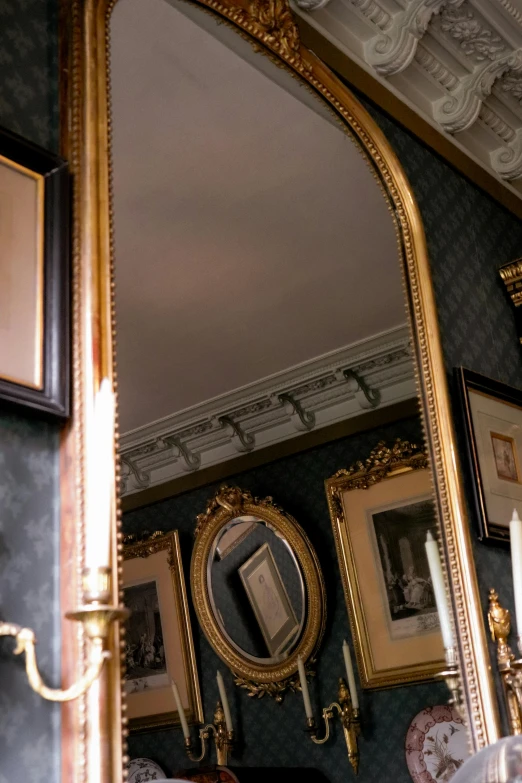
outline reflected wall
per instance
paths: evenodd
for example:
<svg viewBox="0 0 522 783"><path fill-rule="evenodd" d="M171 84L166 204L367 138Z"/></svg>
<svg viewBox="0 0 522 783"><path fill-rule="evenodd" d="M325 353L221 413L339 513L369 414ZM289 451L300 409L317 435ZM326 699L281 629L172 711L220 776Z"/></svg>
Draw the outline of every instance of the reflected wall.
<svg viewBox="0 0 522 783"><path fill-rule="evenodd" d="M315 713L336 698L339 676L343 676L342 642L345 637L350 640L349 623L323 480L360 458L364 458L382 438L391 444L398 436L418 443L422 437L419 418L410 418L357 434L231 477L225 481L263 498L269 494L302 526L317 554L325 580L327 599L327 619L325 635L318 655L317 674L309 688ZM251 700L246 693L233 685L232 677L211 649L194 616L192 623L206 720L210 719L218 696L215 675L218 668L223 672L239 737L238 750L229 761L229 767L312 768L322 773L329 783L343 783L353 774L348 761L344 736L337 730L333 741L324 746L316 746L304 735L305 719L302 699L299 694L288 694L281 706L267 697ZM411 720L422 708L447 701L446 684L430 682L424 684L380 691L360 691L363 738L360 742L360 766L358 779L363 783L381 783L392 779L396 783L412 783L405 763L404 740ZM154 505L123 514L124 533L176 529L180 531L182 554L187 580L194 537L195 519L220 486L221 482L177 496ZM129 748L131 757L152 757L170 774L189 765L182 749L182 736L179 730L130 736Z"/></svg>

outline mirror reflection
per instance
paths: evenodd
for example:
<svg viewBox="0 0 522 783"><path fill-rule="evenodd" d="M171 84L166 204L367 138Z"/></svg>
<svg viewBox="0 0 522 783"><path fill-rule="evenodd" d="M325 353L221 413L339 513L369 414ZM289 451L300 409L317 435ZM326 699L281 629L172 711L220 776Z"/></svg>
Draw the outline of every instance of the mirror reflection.
<svg viewBox="0 0 522 783"><path fill-rule="evenodd" d="M209 591L213 609L226 638L242 653L254 662L276 663L284 660L296 645L305 622L305 587L302 573L294 553L282 535L257 517L242 515L227 524L216 538L209 557L208 568Z"/></svg>
<svg viewBox="0 0 522 783"><path fill-rule="evenodd" d="M198 759L249 768L293 766L333 783L344 780L349 765L367 781L386 778L391 757L405 783L419 761L404 757L405 736L423 709L433 709L462 738L466 729L448 705L448 687L436 679L444 665L444 649L425 548L426 531L438 535L416 387L414 359L403 277L403 244L378 166L363 154L350 129L319 96L212 15L182 0L119 0L111 18L115 257L124 529L142 542L154 531L178 529L185 576L177 590L178 640L166 638L174 622L165 611L165 564L150 558L127 571L157 585L157 592L134 620L161 666L140 667L141 690L128 685L129 705L141 726L179 726L185 736L154 755L154 740L131 736L131 755L151 756L171 773ZM259 735L257 723L271 726L281 745L267 765L267 742ZM324 482L343 474L342 492L330 496ZM242 488L232 503L221 482ZM387 689L394 685L407 691L397 702ZM203 737L198 730L203 723L215 726ZM382 717L398 711L392 726ZM361 725L371 726L362 742Z"/></svg>

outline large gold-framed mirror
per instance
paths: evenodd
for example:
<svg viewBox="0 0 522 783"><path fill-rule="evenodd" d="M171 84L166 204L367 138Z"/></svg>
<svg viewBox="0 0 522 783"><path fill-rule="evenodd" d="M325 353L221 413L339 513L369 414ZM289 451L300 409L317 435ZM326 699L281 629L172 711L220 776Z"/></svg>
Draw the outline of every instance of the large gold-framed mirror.
<svg viewBox="0 0 522 783"><path fill-rule="evenodd" d="M243 44L252 44L261 71L273 68L272 82L292 76L309 91L302 102L310 105L317 97L322 101L314 111L338 125L353 140L369 166L374 185L389 216L391 229L396 232L399 261L395 268L403 273L412 343L437 505L441 522L440 535L447 571L458 649L460 679L471 744L475 750L499 737L499 728L468 528L456 464L456 452L425 240L420 215L403 170L381 131L354 96L312 52L303 47L290 7L282 0L232 1L207 0L187 7L186 18L204 9L213 15L199 26L215 24L215 16L227 23L225 35L239 33ZM76 484L81 486L93 446L87 436L92 427L93 399L103 377L109 377L115 384L114 253L112 242L112 209L120 197L117 177L113 194L110 149L110 94L113 87L109 73L109 48L113 3L106 0L76 0L71 7L69 83L68 150L75 181L74 235L75 283L74 320L75 406L70 441L71 452L76 458ZM122 756L120 724L121 675L117 655L98 688L89 698L86 710L77 712L78 742L87 752L89 780L119 780ZM78 565L82 565L82 544L96 532L80 524L77 531L76 550ZM117 512L114 508L113 565L115 575L118 567ZM372 397L359 383L355 392L371 406ZM307 420L294 405L292 413L306 430ZM77 519L85 519L85 509L78 496ZM89 731L84 745L84 730L87 725L99 727ZM133 474L139 483L144 474L138 470ZM114 596L119 595L116 577L113 582ZM116 238L116 272L118 276L118 242ZM186 462L190 465L190 453L185 449ZM274 63L282 68L281 74L273 67ZM111 640L115 651L119 640ZM122 404L126 392L122 386Z"/></svg>

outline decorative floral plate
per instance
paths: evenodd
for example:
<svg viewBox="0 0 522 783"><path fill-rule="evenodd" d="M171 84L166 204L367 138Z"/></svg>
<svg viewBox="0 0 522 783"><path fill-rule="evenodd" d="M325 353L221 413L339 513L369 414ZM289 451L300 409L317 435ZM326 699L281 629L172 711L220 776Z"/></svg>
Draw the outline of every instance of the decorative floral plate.
<svg viewBox="0 0 522 783"><path fill-rule="evenodd" d="M130 761L128 768L128 783L146 783L147 781L164 780L166 776L162 769L152 760L145 758L138 758Z"/></svg>
<svg viewBox="0 0 522 783"><path fill-rule="evenodd" d="M414 718L407 732L405 746L407 766L414 783L448 783L467 758L469 751L466 731L461 719L456 710L449 706L435 706L422 711Z"/></svg>

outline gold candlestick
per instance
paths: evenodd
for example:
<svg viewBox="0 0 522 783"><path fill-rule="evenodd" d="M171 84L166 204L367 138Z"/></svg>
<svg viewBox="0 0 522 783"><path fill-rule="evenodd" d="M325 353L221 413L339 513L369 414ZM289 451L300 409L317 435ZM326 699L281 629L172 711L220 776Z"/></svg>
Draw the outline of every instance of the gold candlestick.
<svg viewBox="0 0 522 783"><path fill-rule="evenodd" d="M319 738L317 734L317 729L314 718L308 718L307 723L307 732L314 743L320 745L326 743L330 736L330 723L337 714L341 721L348 753L348 757L355 774L358 775L359 761L360 757L358 745L358 737L360 733L360 723L359 710L353 708L349 690L344 679L339 679L338 701L331 704L322 710L322 716L325 723L325 737Z"/></svg>
<svg viewBox="0 0 522 783"><path fill-rule="evenodd" d="M512 735L522 734L522 659L516 659L507 641L511 631L511 623L510 612L499 604L497 592L492 588L489 593L489 603L488 622L492 638L497 644L497 665L502 681L505 700ZM519 650L521 640L519 636Z"/></svg>
<svg viewBox="0 0 522 783"><path fill-rule="evenodd" d="M200 762L205 758L207 751L207 743L212 733L216 750L217 762L218 766L226 766L233 747L234 735L233 731L227 731L224 712L221 702L217 701L213 724L208 724L200 728L199 732L199 736L201 744L201 752L199 756L195 755L191 738L187 737L184 743L187 754L192 761L196 762Z"/></svg>

